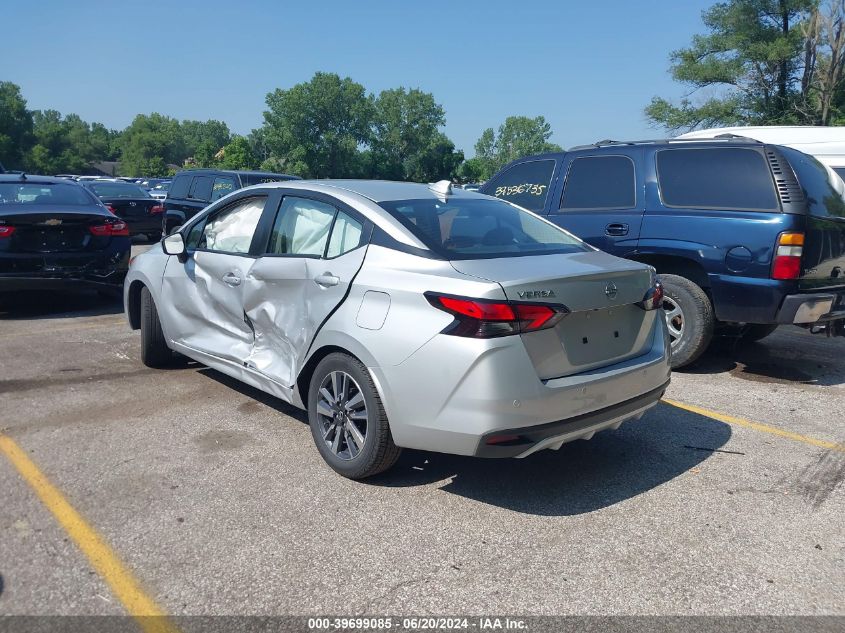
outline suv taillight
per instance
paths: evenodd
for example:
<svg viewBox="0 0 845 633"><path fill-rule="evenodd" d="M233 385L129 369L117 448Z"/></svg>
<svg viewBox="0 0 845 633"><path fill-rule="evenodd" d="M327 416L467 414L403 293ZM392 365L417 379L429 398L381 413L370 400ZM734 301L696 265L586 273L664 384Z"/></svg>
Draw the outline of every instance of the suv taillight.
<svg viewBox="0 0 845 633"><path fill-rule="evenodd" d="M801 260L803 253L803 248L805 237L803 233L795 232L786 232L779 235L776 247L775 256L773 260L771 278L778 280L790 280L799 278L801 274Z"/></svg>
<svg viewBox="0 0 845 633"><path fill-rule="evenodd" d="M15 227L11 226L0 226L0 238L6 238L11 236L15 231Z"/></svg>
<svg viewBox="0 0 845 633"><path fill-rule="evenodd" d="M443 295L426 292L425 296L431 305L454 316L455 321L442 332L450 335L475 338L490 338L530 332L550 328L559 322L569 311L564 307L541 304L505 302Z"/></svg>
<svg viewBox="0 0 845 633"><path fill-rule="evenodd" d="M121 220L116 222L110 222L100 225L93 225L89 227L89 231L96 236L129 236L129 229L127 224Z"/></svg>
<svg viewBox="0 0 845 633"><path fill-rule="evenodd" d="M165 210L163 205L158 204L153 206L149 209L149 214L159 214L164 213L164 209Z"/></svg>

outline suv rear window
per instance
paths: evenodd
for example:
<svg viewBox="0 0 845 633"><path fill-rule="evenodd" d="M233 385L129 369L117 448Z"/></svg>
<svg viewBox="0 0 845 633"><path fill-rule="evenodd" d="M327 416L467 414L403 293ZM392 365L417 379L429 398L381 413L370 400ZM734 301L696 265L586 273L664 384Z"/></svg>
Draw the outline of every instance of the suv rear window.
<svg viewBox="0 0 845 633"><path fill-rule="evenodd" d="M523 209L501 201L481 198L450 198L446 202L428 198L380 202L379 204L436 254L449 260L506 257L581 252L591 249L573 235Z"/></svg>
<svg viewBox="0 0 845 633"><path fill-rule="evenodd" d="M522 163L515 165L504 172L492 178L483 188L484 193L497 197L535 212L540 212L544 209L555 167L555 160L537 160Z"/></svg>
<svg viewBox="0 0 845 633"><path fill-rule="evenodd" d="M569 169L561 202L561 209L597 210L604 209L628 209L636 206L636 185L634 163L632 159L626 156L595 156L578 158L573 161Z"/></svg>
<svg viewBox="0 0 845 633"><path fill-rule="evenodd" d="M718 148L684 148L660 150L656 155L658 180L663 204L668 207L764 211L777 211L779 207L770 170L762 153L756 149L742 148Z"/></svg>

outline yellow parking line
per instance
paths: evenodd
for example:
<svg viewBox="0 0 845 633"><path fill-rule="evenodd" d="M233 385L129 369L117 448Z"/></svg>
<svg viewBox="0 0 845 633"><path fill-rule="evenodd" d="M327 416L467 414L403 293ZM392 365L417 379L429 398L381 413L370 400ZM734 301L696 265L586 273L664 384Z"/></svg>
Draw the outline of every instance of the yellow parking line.
<svg viewBox="0 0 845 633"><path fill-rule="evenodd" d="M164 613L142 589L138 582L96 530L74 509L61 493L46 477L19 446L8 436L0 434L0 450L8 459L85 555L92 566L108 585L130 615L134 617L144 633L177 633L178 631L166 617Z"/></svg>
<svg viewBox="0 0 845 633"><path fill-rule="evenodd" d="M845 445L806 436L768 425L720 413L696 406L664 398L662 401L675 407L733 425L739 426L808 444L814 446L840 452L845 452Z"/></svg>

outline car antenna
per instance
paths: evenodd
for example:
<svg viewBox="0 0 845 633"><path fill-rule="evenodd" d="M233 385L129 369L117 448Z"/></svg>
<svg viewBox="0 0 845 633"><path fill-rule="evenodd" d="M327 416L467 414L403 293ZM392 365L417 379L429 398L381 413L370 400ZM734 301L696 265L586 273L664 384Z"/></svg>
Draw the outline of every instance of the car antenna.
<svg viewBox="0 0 845 633"><path fill-rule="evenodd" d="M428 188L434 192L442 202L446 202L446 197L452 194L452 186L451 181L443 179L437 182L429 184Z"/></svg>

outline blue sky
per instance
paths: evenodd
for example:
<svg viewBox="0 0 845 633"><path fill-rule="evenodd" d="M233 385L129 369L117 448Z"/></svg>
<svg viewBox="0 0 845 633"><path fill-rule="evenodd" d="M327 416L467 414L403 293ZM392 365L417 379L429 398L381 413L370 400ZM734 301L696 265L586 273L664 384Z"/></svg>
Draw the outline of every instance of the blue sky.
<svg viewBox="0 0 845 633"><path fill-rule="evenodd" d="M661 135L646 122L642 110L654 94L678 99L685 91L668 76L668 53L688 44L692 35L703 30L699 15L715 0L473 1L313 1L308 2L188 0L112 1L33 1L4 3L0 47L0 79L18 83L32 109L52 108L121 129L138 113L160 112L181 119L220 119L239 134L261 125L266 92L307 80L318 70L352 77L372 92L399 86L416 87L433 94L446 110L446 134L469 155L483 128L498 126L507 115L543 115L552 123L554 141L566 147L606 138L644 138Z"/></svg>

